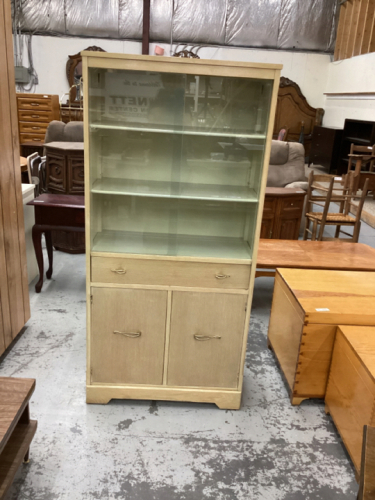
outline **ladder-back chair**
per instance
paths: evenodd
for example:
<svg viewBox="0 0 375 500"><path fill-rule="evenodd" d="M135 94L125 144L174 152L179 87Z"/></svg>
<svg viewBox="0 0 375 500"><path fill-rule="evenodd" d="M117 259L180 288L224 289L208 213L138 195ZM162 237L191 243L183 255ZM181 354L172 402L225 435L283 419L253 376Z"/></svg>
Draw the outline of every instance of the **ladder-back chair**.
<svg viewBox="0 0 375 500"><path fill-rule="evenodd" d="M310 174L304 216L305 214L305 226L303 239L307 241L309 233L311 236L311 240L325 241L339 239L340 233L345 234L349 238L342 238L342 241L351 242L358 242L361 223L360 219L368 187L368 178L365 182L364 188L360 196L356 196L354 189L354 173L350 172L343 179L328 175L314 175L313 170ZM325 226L336 226L335 237L323 237ZM351 203L355 198L359 198L359 203L354 217L349 214L351 208ZM329 212L330 203L339 203L339 208L337 212ZM341 226L353 227L353 235L342 230ZM316 212L312 209L315 204L323 208L322 212ZM310 223L312 223L312 229L310 229ZM314 194L315 190L319 194Z"/></svg>

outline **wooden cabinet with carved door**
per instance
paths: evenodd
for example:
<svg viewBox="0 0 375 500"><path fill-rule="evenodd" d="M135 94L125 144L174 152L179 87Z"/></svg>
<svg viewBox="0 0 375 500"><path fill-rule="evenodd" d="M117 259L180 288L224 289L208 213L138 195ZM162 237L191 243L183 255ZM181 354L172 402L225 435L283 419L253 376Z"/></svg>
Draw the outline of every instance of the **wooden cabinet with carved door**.
<svg viewBox="0 0 375 500"><path fill-rule="evenodd" d="M299 230L303 211L304 199L306 192L300 189L284 188L266 188L265 200L262 220L261 233L260 237L267 239L276 239L297 240L299 235Z"/></svg>
<svg viewBox="0 0 375 500"><path fill-rule="evenodd" d="M82 56L85 103L85 177L88 331L87 403L106 403L113 398L148 399L215 403L219 408L240 408L249 318L266 178L279 78L280 66L270 65L84 52Z"/></svg>

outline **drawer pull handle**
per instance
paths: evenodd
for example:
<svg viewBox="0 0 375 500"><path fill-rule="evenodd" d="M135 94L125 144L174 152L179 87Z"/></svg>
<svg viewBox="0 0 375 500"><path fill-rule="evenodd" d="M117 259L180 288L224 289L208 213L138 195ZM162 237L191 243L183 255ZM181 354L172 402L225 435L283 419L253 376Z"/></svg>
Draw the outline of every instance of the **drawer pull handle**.
<svg viewBox="0 0 375 500"><path fill-rule="evenodd" d="M194 334L194 339L198 341L206 341L215 339L220 340L221 338L221 336L210 336Z"/></svg>
<svg viewBox="0 0 375 500"><path fill-rule="evenodd" d="M121 268L117 269L111 269L112 273L113 272L121 275L126 274L126 270L125 270Z"/></svg>
<svg viewBox="0 0 375 500"><path fill-rule="evenodd" d="M40 127L34 126L31 128L34 130L40 130Z"/></svg>
<svg viewBox="0 0 375 500"><path fill-rule="evenodd" d="M41 116L39 115L31 115L32 118L38 118Z"/></svg>
<svg viewBox="0 0 375 500"><path fill-rule="evenodd" d="M39 106L39 103L31 103L31 106Z"/></svg>
<svg viewBox="0 0 375 500"><path fill-rule="evenodd" d="M222 274L216 274L215 277L217 279L225 279L230 277L230 275Z"/></svg>
<svg viewBox="0 0 375 500"><path fill-rule="evenodd" d="M129 338L139 338L141 336L141 332L126 332L116 331L116 330L112 332L115 334L119 334Z"/></svg>

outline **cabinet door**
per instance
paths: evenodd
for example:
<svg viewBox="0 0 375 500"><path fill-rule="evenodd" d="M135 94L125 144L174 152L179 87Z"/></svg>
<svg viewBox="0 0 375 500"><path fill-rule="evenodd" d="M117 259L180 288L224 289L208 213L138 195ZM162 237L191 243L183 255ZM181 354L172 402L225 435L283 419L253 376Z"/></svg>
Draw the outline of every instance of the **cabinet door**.
<svg viewBox="0 0 375 500"><path fill-rule="evenodd" d="M260 238L268 239L272 238L273 234L273 229L275 217L275 214L277 199L272 197L266 196L263 209L261 228L260 234Z"/></svg>
<svg viewBox="0 0 375 500"><path fill-rule="evenodd" d="M65 156L57 153L53 153L47 152L46 174L47 180L47 187L49 192L57 194L62 193L66 193L67 189L66 171Z"/></svg>
<svg viewBox="0 0 375 500"><path fill-rule="evenodd" d="M176 386L237 388L244 332L245 310L247 299L247 295L189 292L173 292L168 369L168 385Z"/></svg>
<svg viewBox="0 0 375 500"><path fill-rule="evenodd" d="M162 384L167 302L167 292L163 291L127 289L92 288L91 339L91 383L143 384Z"/></svg>
<svg viewBox="0 0 375 500"><path fill-rule="evenodd" d="M288 240L298 239L300 225L303 209L303 205L304 197L291 197L280 200L280 213L275 232L277 234L276 238Z"/></svg>

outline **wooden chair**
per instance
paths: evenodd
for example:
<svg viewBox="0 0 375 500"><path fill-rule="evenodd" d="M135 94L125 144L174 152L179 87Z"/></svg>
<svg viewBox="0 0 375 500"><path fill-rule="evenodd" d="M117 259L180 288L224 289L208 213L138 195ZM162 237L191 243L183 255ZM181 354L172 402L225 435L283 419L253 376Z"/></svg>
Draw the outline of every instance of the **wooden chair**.
<svg viewBox="0 0 375 500"><path fill-rule="evenodd" d="M362 453L360 477L359 481L360 485L357 500L375 500L375 427L365 425L363 435Z"/></svg>
<svg viewBox="0 0 375 500"><path fill-rule="evenodd" d="M354 180L354 174L352 171L344 177L342 186L342 179L327 175L314 175L313 170L309 177L309 183L304 214L305 216L305 226L303 239L307 240L308 234L311 234L311 240L326 241L338 239L341 232L350 238L343 238L343 241L350 242L358 242L361 223L360 218L368 187L368 180L366 180L361 196L357 196L353 190ZM323 234L325 226L336 226L335 238L323 237ZM349 215L352 200L357 198L360 200L357 209L355 217ZM330 213L329 209L331 201L339 204L339 208L338 212ZM353 235L341 230L341 226L353 226ZM313 205L317 205L323 208L323 212L313 212ZM335 187L335 181L341 183ZM319 183L328 183L328 187ZM319 225L319 235L316 234ZM312 228L310 231L310 224L312 221ZM313 194L314 191L318 191L318 194Z"/></svg>
<svg viewBox="0 0 375 500"><path fill-rule="evenodd" d="M35 196L40 196L38 195L45 191L45 169L46 157L40 157L38 153L34 153L27 157L27 161L28 175L29 183L35 185Z"/></svg>
<svg viewBox="0 0 375 500"><path fill-rule="evenodd" d="M366 178L369 178L369 190L374 191L374 199L375 197L375 173L373 173L375 169L375 145L371 146L360 146L352 143L350 148L348 168L348 173L354 170L354 190L362 189ZM367 170L363 170L365 166Z"/></svg>

